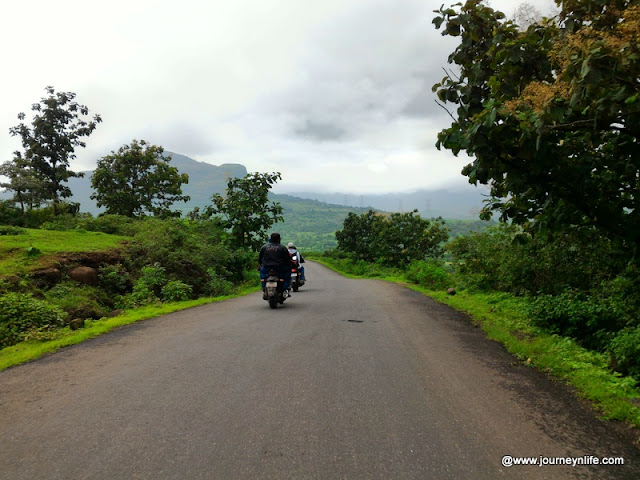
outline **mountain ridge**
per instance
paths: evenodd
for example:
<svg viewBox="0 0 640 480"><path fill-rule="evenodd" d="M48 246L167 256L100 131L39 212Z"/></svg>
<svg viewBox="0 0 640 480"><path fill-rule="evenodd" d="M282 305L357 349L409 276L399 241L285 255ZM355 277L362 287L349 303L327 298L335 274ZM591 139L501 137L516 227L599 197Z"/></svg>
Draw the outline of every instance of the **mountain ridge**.
<svg viewBox="0 0 640 480"><path fill-rule="evenodd" d="M313 200L330 205L351 208L355 210L370 209L392 212L396 211L405 212L417 209L421 216L428 218L439 217L466 220L477 219L485 193L480 188L453 189L441 188L436 190L423 189L412 192L384 193L379 194L327 193L308 191L290 191L280 185L277 193L272 195L285 195L293 198ZM165 154L171 158L170 165L189 175L189 183L182 186L183 194L191 196L188 202L174 204L173 208L186 213L192 210L197 206L201 207L210 203L211 196L216 193L222 194L226 187L228 179L232 177L244 177L248 172L244 165L232 163L223 163L218 165L196 160L178 153L165 151ZM84 171L84 178L69 178L68 185L74 195L68 200L81 203L80 211L96 215L103 212L90 197L93 192L91 185L91 176L94 171ZM0 191L0 198L8 198L8 193Z"/></svg>

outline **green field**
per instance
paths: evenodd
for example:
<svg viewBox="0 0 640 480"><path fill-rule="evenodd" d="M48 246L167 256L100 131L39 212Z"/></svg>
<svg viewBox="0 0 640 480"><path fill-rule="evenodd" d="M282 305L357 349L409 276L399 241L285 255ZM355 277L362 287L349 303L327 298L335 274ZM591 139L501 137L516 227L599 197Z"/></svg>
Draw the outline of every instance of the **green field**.
<svg viewBox="0 0 640 480"><path fill-rule="evenodd" d="M46 265L51 256L62 253L89 252L103 251L113 249L123 242L127 237L80 230L62 231L56 231L32 229L22 229L19 235L0 235L0 275L19 275L27 271Z"/></svg>

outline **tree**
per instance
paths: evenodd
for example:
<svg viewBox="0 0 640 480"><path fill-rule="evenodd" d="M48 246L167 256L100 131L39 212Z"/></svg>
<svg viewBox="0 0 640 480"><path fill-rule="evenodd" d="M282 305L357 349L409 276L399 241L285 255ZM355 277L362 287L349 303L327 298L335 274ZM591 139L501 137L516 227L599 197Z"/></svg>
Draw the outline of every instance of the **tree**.
<svg viewBox="0 0 640 480"><path fill-rule="evenodd" d="M338 249L344 251L353 253L357 259L373 262L380 258L382 246L384 226L384 217L381 213L370 210L359 215L349 212L343 223L343 228L335 233Z"/></svg>
<svg viewBox="0 0 640 480"><path fill-rule="evenodd" d="M278 202L269 202L269 192L271 188L281 177L280 173L262 173L254 172L242 178L229 178L225 195L215 194L211 197L213 204L205 208L205 216L221 215L224 228L230 230L237 246L242 247L248 246L257 251L261 246L267 236L267 232L273 224L283 220L282 208Z"/></svg>
<svg viewBox="0 0 640 480"><path fill-rule="evenodd" d="M443 27L443 35L460 37L460 45L449 55L449 63L457 65L457 73L449 73L433 88L441 102L455 104L457 108L451 127L439 132L437 147L450 149L455 155L464 150L475 159L461 171L471 182L491 185L491 196L481 216L488 219L493 211L499 211L501 220L547 229L592 228L637 248L640 244L640 88L640 46L637 41L640 30L640 2L636 0L569 0L555 2L562 6L558 21L550 20L531 25L524 31L479 0L469 0L449 8L441 8L433 22L437 28Z"/></svg>
<svg viewBox="0 0 640 480"><path fill-rule="evenodd" d="M0 165L0 175L8 177L8 182L1 182L0 186L14 192L14 196L11 202L20 204L20 210L24 214L26 204L30 209L42 204L46 195L44 184L35 174L18 152L16 152L16 157L11 161L6 162Z"/></svg>
<svg viewBox="0 0 640 480"><path fill-rule="evenodd" d="M180 174L177 168L170 166L171 157L163 157L164 149L160 146L150 145L144 140L139 142L134 139L131 144L122 146L119 150L98 160L96 168L92 176L91 184L95 191L90 198L97 201L98 207L106 207L106 213L134 217L149 214L166 217L179 216L181 212L172 212L169 207L176 201L188 201L190 197L182 194L181 185L188 183L189 178L187 174Z"/></svg>
<svg viewBox="0 0 640 480"><path fill-rule="evenodd" d="M70 161L76 158L75 147L85 147L85 142L81 139L90 135L101 121L101 116L95 115L92 120L82 119L89 114L88 108L74 101L76 94L71 92L57 92L49 85L46 89L48 96L41 99L40 103L33 104L31 108L35 113L30 126L23 122L26 116L23 112L17 116L21 123L9 129L12 136L20 136L24 153L24 160L36 177L44 182L46 195L45 199L53 201L54 214L58 214L59 199L71 196L71 190L63 184L71 177L80 177L84 174L74 172L69 169ZM22 155L18 151L15 155Z"/></svg>
<svg viewBox="0 0 640 480"><path fill-rule="evenodd" d="M423 260L427 258L439 258L443 252L443 244L448 238L448 232L441 218L430 220L423 219L417 214L417 210L406 213L393 213L388 216L371 210L358 216L351 211L344 220L343 229L335 233L338 244L338 249L354 254L355 258L369 262L381 261L386 264L399 267L407 265L415 260Z"/></svg>

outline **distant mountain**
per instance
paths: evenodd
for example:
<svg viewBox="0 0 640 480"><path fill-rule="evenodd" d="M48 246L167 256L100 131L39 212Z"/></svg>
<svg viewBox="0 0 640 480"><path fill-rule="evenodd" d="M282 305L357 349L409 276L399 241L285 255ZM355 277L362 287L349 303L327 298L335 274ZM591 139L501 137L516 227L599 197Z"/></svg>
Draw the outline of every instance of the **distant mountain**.
<svg viewBox="0 0 640 480"><path fill-rule="evenodd" d="M360 194L330 193L307 192L303 191L286 192L290 195L297 197L317 200L323 202L351 207L368 208L390 212L407 212L417 209L422 217L429 218L441 216L446 219L477 219L487 193L487 189L470 186L463 189L420 190L408 193Z"/></svg>
<svg viewBox="0 0 640 480"><path fill-rule="evenodd" d="M204 162L200 162L183 155L171 152L165 152L166 155L171 157L170 165L177 168L180 173L188 173L190 182L182 187L183 194L191 196L190 202L175 203L173 207L186 212L191 211L196 206L202 206L210 203L211 196L215 193L223 193L226 187L228 178L244 177L247 173L246 167L240 164L222 164L218 166ZM83 178L70 178L68 184L73 194L70 200L81 204L81 211L96 215L102 211L90 197L93 192L91 185L91 176L94 171L86 171Z"/></svg>

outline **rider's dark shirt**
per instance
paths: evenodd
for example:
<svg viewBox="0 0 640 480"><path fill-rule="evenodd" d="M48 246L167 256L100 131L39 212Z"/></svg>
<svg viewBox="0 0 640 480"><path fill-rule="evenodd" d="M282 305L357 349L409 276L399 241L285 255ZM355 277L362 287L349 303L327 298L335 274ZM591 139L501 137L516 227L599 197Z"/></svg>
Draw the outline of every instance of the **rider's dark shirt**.
<svg viewBox="0 0 640 480"><path fill-rule="evenodd" d="M259 262L261 266L287 266L290 262L290 256L287 248L283 245L269 242L262 247L259 254Z"/></svg>

